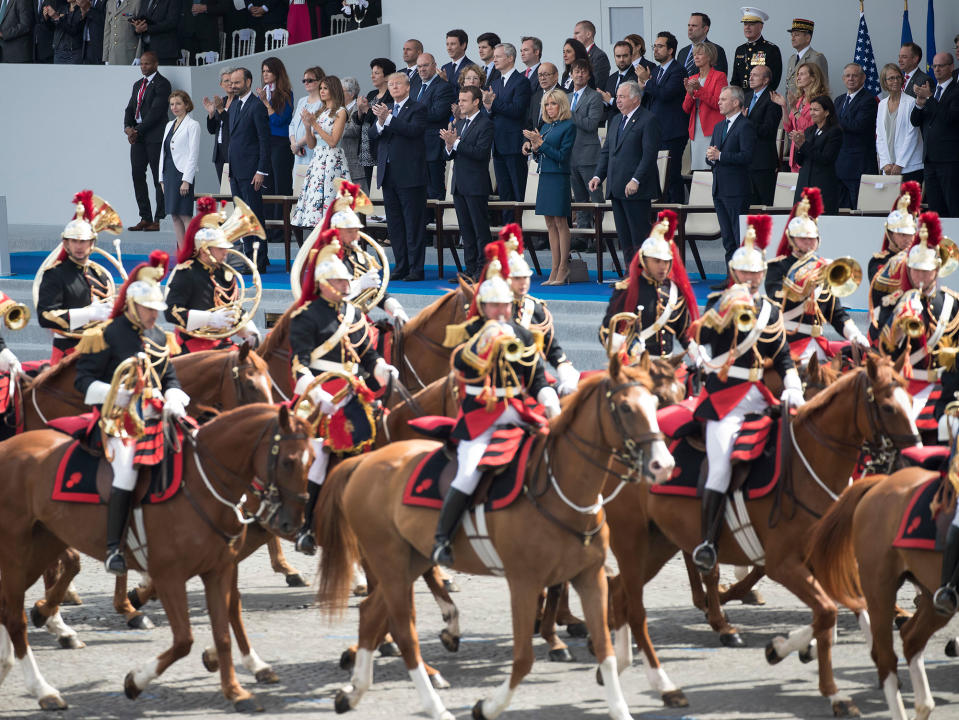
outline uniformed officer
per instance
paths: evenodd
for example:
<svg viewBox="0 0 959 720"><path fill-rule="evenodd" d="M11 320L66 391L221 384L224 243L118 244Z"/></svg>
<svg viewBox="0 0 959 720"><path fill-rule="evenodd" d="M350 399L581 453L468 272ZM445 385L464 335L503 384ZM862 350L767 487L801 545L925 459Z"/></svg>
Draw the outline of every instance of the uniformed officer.
<svg viewBox="0 0 959 720"><path fill-rule="evenodd" d="M883 239L881 251L873 255L868 264L867 276L871 284L877 274L892 257L910 247L916 234L916 220L920 210L921 188L918 182L912 181L902 183L899 195L884 224Z"/></svg>
<svg viewBox="0 0 959 720"><path fill-rule="evenodd" d="M769 18L767 13L755 7L741 7L741 16L746 42L736 48L730 84L748 90L751 69L758 64L768 66L772 75L769 85L770 90L776 90L779 86L782 76L783 67L780 49L762 36L764 24Z"/></svg>

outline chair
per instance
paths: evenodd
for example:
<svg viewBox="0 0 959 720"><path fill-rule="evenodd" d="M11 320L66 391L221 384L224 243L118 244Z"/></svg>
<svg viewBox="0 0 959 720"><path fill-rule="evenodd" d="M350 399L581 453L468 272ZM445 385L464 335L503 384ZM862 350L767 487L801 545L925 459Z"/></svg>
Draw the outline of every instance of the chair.
<svg viewBox="0 0 959 720"><path fill-rule="evenodd" d="M226 32L219 32L219 37L220 57L225 58L226 56L226 50L227 36Z"/></svg>
<svg viewBox="0 0 959 720"><path fill-rule="evenodd" d="M331 16L330 21L330 30L331 34L338 34L346 32L349 30L349 18L342 14L336 14Z"/></svg>
<svg viewBox="0 0 959 720"><path fill-rule="evenodd" d="M869 174L861 176L857 210L868 212L887 212L894 206L899 193L902 180L902 175L873 175Z"/></svg>
<svg viewBox="0 0 959 720"><path fill-rule="evenodd" d="M266 51L269 52L279 48L286 47L288 44L288 38L289 34L287 29L281 28L277 28L277 29L266 31L265 41L266 45Z"/></svg>
<svg viewBox="0 0 959 720"><path fill-rule="evenodd" d="M604 144L607 134L607 126L602 126L597 129L600 145Z"/></svg>
<svg viewBox="0 0 959 720"><path fill-rule="evenodd" d="M779 172L777 175L773 206L779 208L793 208L795 193L798 182L798 173L788 172Z"/></svg>
<svg viewBox="0 0 959 720"><path fill-rule="evenodd" d="M657 158L657 166L661 200L663 200L666 186L666 179L670 163L670 158L668 150L659 150Z"/></svg>
<svg viewBox="0 0 959 720"><path fill-rule="evenodd" d="M203 52L198 52L195 57L195 63L197 66L215 63L219 61L220 53L213 51L205 51Z"/></svg>
<svg viewBox="0 0 959 720"><path fill-rule="evenodd" d="M706 276L697 245L695 239L712 240L721 237L721 231L716 213L704 212L684 212L684 221L683 225L684 237L691 249L701 278L705 280ZM712 173L708 171L694 171L692 175L692 180L690 189L689 206L713 206L712 187Z"/></svg>
<svg viewBox="0 0 959 720"><path fill-rule="evenodd" d="M245 28L233 31L232 38L232 46L233 50L232 55L235 58L252 54L254 50L255 44L256 32L250 28Z"/></svg>
<svg viewBox="0 0 959 720"><path fill-rule="evenodd" d="M177 61L177 66L189 66L190 62L190 51L185 49L180 49L180 57Z"/></svg>

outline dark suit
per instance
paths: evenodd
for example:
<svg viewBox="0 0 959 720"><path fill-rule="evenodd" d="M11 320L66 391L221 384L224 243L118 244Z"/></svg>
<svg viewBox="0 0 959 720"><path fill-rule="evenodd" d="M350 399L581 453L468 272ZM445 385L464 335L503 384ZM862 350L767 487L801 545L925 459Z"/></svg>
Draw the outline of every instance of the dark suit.
<svg viewBox="0 0 959 720"><path fill-rule="evenodd" d="M477 278L484 262L484 249L491 241L488 206L491 187L488 169L493 140L493 125L487 114L480 110L471 122L464 135L465 119L456 122L456 130L461 137L455 148L448 156L454 160L451 182L451 190L458 224L463 242L466 274Z"/></svg>
<svg viewBox="0 0 959 720"><path fill-rule="evenodd" d="M112 0L91 0L91 6L85 17L82 38L82 64L103 65L103 48L105 19L107 3Z"/></svg>
<svg viewBox="0 0 959 720"><path fill-rule="evenodd" d="M917 66L917 67L910 75L909 79L903 89L903 92L915 98L915 85L925 85L929 80L929 75L924 72ZM935 85L935 81L933 79L933 85Z"/></svg>
<svg viewBox="0 0 959 720"><path fill-rule="evenodd" d="M721 230L727 263L740 245L739 216L747 212L751 193L749 170L757 139L756 130L746 117L738 115L726 133L728 119L720 120L714 128L710 144L718 148L720 152L719 160L707 162L713 169L712 195Z"/></svg>
<svg viewBox="0 0 959 720"><path fill-rule="evenodd" d="M428 84L419 83L411 86L410 97L425 108L426 113L425 120L424 141L426 150L426 164L428 176L427 191L428 199L441 200L445 198L445 179L446 161L445 146L439 135L439 130L447 128L450 120L451 106L458 99L451 84L443 80L436 74Z"/></svg>
<svg viewBox="0 0 959 720"><path fill-rule="evenodd" d="M538 129L543 123L541 112L542 99L545 93L542 87L538 85L533 92L530 99L529 108L525 126L526 129ZM555 84L550 90L558 88L559 84Z"/></svg>
<svg viewBox="0 0 959 720"><path fill-rule="evenodd" d="M407 97L406 102L396 101L401 107L388 123L381 131L378 122L373 123L367 132L371 140L378 140L377 180L383 191L388 233L394 253L395 263L392 275L401 280L408 275L423 278L425 260L424 225L427 194L427 175L424 136L426 124L426 108Z"/></svg>
<svg viewBox="0 0 959 720"><path fill-rule="evenodd" d="M506 83L502 77L497 77L490 87L496 96L490 108L490 116L494 126L493 161L498 193L501 200L524 201L526 185L528 174L526 157L521 153L524 140L522 133L529 109L531 93L528 81L522 74L514 69ZM504 218L512 217L511 211L504 211Z"/></svg>
<svg viewBox="0 0 959 720"><path fill-rule="evenodd" d="M140 103L140 120L137 120L137 104L143 78L134 83L129 101L124 113L124 128L134 128L137 132L137 139L130 147L133 184L141 220L148 223L161 220L165 215L163 196L159 183L159 161L165 125L168 119L168 100L171 90L170 82L157 71L145 88ZM145 175L148 164L153 176L156 201L156 213L152 215Z"/></svg>
<svg viewBox="0 0 959 720"><path fill-rule="evenodd" d="M49 64L53 62L53 23L43 18L41 11L43 6L53 4L48 0L32 0L33 19L33 62Z"/></svg>
<svg viewBox="0 0 959 720"><path fill-rule="evenodd" d="M454 64L452 60L441 67L446 76L446 81L453 87L458 87L458 74L466 67L475 63L465 55L456 66L456 70L454 71Z"/></svg>
<svg viewBox="0 0 959 720"><path fill-rule="evenodd" d="M756 131L757 138L752 161L750 165L751 193L750 203L771 206L774 202L776 178L779 162L776 140L778 131L782 118L781 108L770 99L770 92L767 87L759 96L747 117ZM753 98L753 90L748 90L745 99L745 108L749 109Z"/></svg>
<svg viewBox="0 0 959 720"><path fill-rule="evenodd" d="M611 69L610 61L606 53L594 42L592 46L588 51L588 58L591 65L593 82L590 86L594 88L602 87L602 85L609 76Z"/></svg>
<svg viewBox="0 0 959 720"><path fill-rule="evenodd" d="M537 91L542 89L539 83L538 72L542 63L540 62L535 65L532 69L528 68L524 68L521 72L525 78L527 69L531 71L527 78L530 84L531 92L535 94Z"/></svg>
<svg viewBox="0 0 959 720"><path fill-rule="evenodd" d="M221 112L214 111L212 118L208 116L206 121L208 133L214 136L214 147L212 157L217 173L217 188L222 177L223 164L228 162L228 154L230 134L229 112L225 109ZM224 108L226 105L226 98L224 98Z"/></svg>
<svg viewBox="0 0 959 720"><path fill-rule="evenodd" d="M265 48L265 35L267 31L286 27L288 12L288 0L246 0L247 5L266 7L266 13L260 17L251 16L246 25L256 31L255 52L263 52Z"/></svg>
<svg viewBox="0 0 959 720"><path fill-rule="evenodd" d="M678 50L676 59L684 69L688 78L699 73L699 69L694 66L689 58L692 48L692 43ZM724 49L719 45L707 39L707 43L714 46L717 52L717 60L713 67L722 72L728 76L728 65L726 55Z"/></svg>
<svg viewBox="0 0 959 720"><path fill-rule="evenodd" d="M569 159L571 188L574 200L578 202L602 202L602 195L599 188L591 194L588 190L588 184L594 173L601 147L598 135L598 128L605 120L604 102L597 91L587 86L583 88L575 107L572 111L572 121L576 129L575 139ZM576 228L587 228L592 226L592 212L578 211L576 219ZM575 95L575 91L569 98L572 105Z"/></svg>
<svg viewBox="0 0 959 720"><path fill-rule="evenodd" d="M660 149L668 151L670 156L669 171L666 180L666 202L681 203L685 201L685 194L681 176L682 157L688 138L689 116L682 110L682 103L686 92L684 84L685 70L677 61L671 61L661 77L659 77L661 66L653 69L644 89L643 100L649 104L643 105L657 117L662 132Z"/></svg>
<svg viewBox="0 0 959 720"><path fill-rule="evenodd" d="M495 80L501 77L500 71L495 68L492 63L488 66L483 63L478 63L484 70L486 74L486 82L483 89L489 89Z"/></svg>
<svg viewBox="0 0 959 720"><path fill-rule="evenodd" d="M32 0L10 0L5 14L0 24L0 61L7 63L30 63L33 59L33 36L34 14L31 4Z"/></svg>
<svg viewBox="0 0 959 720"><path fill-rule="evenodd" d="M825 213L836 213L840 205L840 182L836 172L836 163L842 144L842 129L837 125L827 127L817 135L818 128L814 125L805 130L805 140L802 146L796 149L795 160L801 166L798 178L794 202L799 202L804 187L820 187Z"/></svg>
<svg viewBox="0 0 959 720"><path fill-rule="evenodd" d="M180 15L180 4L174 0L143 0L138 11L139 16L147 21L147 29L145 33L140 34L144 51L151 50L157 54L160 65L175 65L180 57L177 31Z"/></svg>
<svg viewBox="0 0 959 720"><path fill-rule="evenodd" d="M206 13L193 14L192 9L193 4L192 0L182 0L182 12L179 29L180 46L190 51L193 56L200 52L219 51L220 46L219 35L219 19L225 12L224 0L205 0ZM228 37L228 43L232 43L232 37ZM231 1L229 7L234 7Z"/></svg>
<svg viewBox="0 0 959 720"><path fill-rule="evenodd" d="M657 156L661 141L660 123L652 113L641 107L637 107L625 122L617 116L618 122L611 123L601 151L595 174L601 180L606 179L606 198L612 201L615 225L624 257L624 262L628 264L634 254L650 234L650 202L659 195ZM633 178L639 183L639 190L628 197L625 192L626 187Z"/></svg>
<svg viewBox="0 0 959 720"><path fill-rule="evenodd" d="M620 84L629 81L635 82L637 79L635 69L631 64L627 69L621 73L618 69L609 75L603 88L608 93L611 95L611 104L605 105L606 119L608 120L619 113L616 103L616 93Z"/></svg>
<svg viewBox="0 0 959 720"><path fill-rule="evenodd" d="M53 33L53 59L55 64L79 64L81 60L82 46L83 16L78 6L71 11L67 0L51 0L45 4L49 4L61 17L52 21Z"/></svg>
<svg viewBox="0 0 959 720"><path fill-rule="evenodd" d="M836 163L836 174L840 181L840 207L856 208L861 174L878 174L875 140L878 104L875 98L863 87L850 102L848 93L837 97L835 101L836 112L843 135L843 141Z"/></svg>
<svg viewBox="0 0 959 720"><path fill-rule="evenodd" d="M265 105L251 92L241 106L239 97L232 102L228 115L230 138L228 152L231 192L247 203L262 223L264 216L262 196L264 187L268 187L272 179L268 176L260 190L256 190L252 182L257 173L269 174L272 168L270 152L271 144L268 115ZM258 268L262 273L268 264L267 249L263 246L258 257ZM244 240L244 251L252 260L254 238L248 235Z"/></svg>
<svg viewBox="0 0 959 720"><path fill-rule="evenodd" d="M946 217L959 217L959 86L954 78L945 89L937 102L934 96L928 99L923 108L914 107L910 120L913 125L922 129L924 145L925 187L926 201L930 209Z"/></svg>

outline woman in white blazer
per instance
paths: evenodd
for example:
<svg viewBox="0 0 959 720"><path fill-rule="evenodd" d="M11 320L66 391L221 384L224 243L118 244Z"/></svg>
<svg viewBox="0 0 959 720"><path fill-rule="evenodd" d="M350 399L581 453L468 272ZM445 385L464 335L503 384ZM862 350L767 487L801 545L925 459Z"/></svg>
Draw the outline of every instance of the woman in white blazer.
<svg viewBox="0 0 959 720"><path fill-rule="evenodd" d="M897 64L889 63L884 66L880 75L880 86L889 94L879 102L876 127L876 146L880 170L883 175L902 175L903 181L914 180L921 184L923 179L923 141L920 129L911 124L910 117L916 102L913 97L902 92L904 83L903 74Z"/></svg>
<svg viewBox="0 0 959 720"><path fill-rule="evenodd" d="M178 249L193 215L194 197L194 181L199 158L200 124L189 115L194 106L190 97L184 90L174 90L169 97L169 107L175 118L167 123L164 133L159 170L166 212L172 217Z"/></svg>

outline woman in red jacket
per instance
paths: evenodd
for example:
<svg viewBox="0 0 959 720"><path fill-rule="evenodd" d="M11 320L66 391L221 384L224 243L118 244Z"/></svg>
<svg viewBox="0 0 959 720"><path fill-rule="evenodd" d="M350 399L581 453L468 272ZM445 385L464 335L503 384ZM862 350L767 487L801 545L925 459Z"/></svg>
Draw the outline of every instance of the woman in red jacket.
<svg viewBox="0 0 959 720"><path fill-rule="evenodd" d="M718 100L722 89L728 84L726 74L714 68L717 58L717 52L715 46L708 42L694 44L692 49L693 61L699 73L684 80L687 92L683 102L683 110L690 116L689 127L691 170L708 170L705 154L711 140L713 128L723 117L719 110Z"/></svg>

